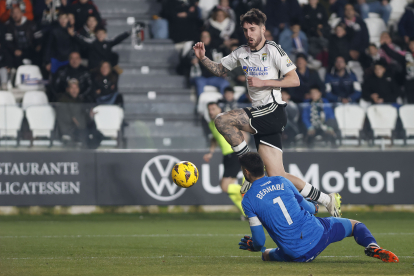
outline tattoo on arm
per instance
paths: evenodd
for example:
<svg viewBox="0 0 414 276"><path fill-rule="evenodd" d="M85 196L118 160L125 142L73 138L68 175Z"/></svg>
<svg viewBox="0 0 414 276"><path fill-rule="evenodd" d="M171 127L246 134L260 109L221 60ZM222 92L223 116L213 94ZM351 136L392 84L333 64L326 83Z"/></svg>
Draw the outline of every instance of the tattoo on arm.
<svg viewBox="0 0 414 276"><path fill-rule="evenodd" d="M213 74L217 76L222 76L228 72L231 71L226 68L220 63L217 63L210 60L209 58L205 57L201 60L201 61L204 66Z"/></svg>

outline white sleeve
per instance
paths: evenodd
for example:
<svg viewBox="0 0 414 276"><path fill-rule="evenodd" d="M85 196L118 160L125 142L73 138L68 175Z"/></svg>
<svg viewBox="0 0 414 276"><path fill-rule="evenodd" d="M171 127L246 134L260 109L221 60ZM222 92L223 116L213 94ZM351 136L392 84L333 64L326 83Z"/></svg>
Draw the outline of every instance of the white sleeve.
<svg viewBox="0 0 414 276"><path fill-rule="evenodd" d="M231 71L232 70L239 66L241 64L239 64L237 56L236 51L233 51L232 53L227 56L222 58L221 61L222 65L226 68Z"/></svg>
<svg viewBox="0 0 414 276"><path fill-rule="evenodd" d="M286 75L289 72L296 69L296 67L285 52L282 49L279 45L277 45L274 50L273 52L275 56L273 59L275 63L276 68L280 71L281 75L282 76Z"/></svg>

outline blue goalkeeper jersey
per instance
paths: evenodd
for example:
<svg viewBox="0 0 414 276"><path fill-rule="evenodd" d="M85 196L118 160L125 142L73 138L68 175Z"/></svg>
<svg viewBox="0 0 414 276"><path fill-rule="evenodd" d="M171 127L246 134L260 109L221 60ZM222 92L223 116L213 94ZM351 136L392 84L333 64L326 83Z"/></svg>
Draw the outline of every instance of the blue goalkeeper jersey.
<svg viewBox="0 0 414 276"><path fill-rule="evenodd" d="M287 178L276 176L278 177L264 177L254 181L251 187L245 195L242 202L243 209L247 217L252 218L257 217L258 221L258 225L262 224L265 228L272 239L283 251L293 259L302 256L311 250L318 243L322 236L324 229L320 222L312 215L298 204L303 198L291 182Z"/></svg>

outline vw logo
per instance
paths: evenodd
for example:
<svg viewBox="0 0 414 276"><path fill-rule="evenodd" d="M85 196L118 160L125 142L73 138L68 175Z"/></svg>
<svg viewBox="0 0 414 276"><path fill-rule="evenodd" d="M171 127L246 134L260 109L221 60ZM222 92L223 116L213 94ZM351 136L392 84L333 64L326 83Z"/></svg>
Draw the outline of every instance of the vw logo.
<svg viewBox="0 0 414 276"><path fill-rule="evenodd" d="M170 178L171 171L176 163L181 162L176 157L168 155L161 155L151 158L145 165L142 171L141 180L143 187L148 194L155 199L162 201L170 201L175 199L181 196L185 191L185 189L181 188L174 184Z"/></svg>

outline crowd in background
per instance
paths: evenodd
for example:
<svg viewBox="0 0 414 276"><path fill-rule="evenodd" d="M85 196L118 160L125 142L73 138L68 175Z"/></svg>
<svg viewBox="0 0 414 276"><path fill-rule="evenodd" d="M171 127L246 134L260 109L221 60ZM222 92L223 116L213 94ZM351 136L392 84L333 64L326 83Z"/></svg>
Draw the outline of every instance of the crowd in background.
<svg viewBox="0 0 414 276"><path fill-rule="evenodd" d="M90 0L2 0L0 4L0 71L2 91L14 86L16 70L19 66L28 64L37 65L41 70L46 86L47 95L50 102L65 103L116 104L123 105L123 100L117 89L118 77L122 70L118 65L118 54L112 51L113 47L120 43L130 35L130 31L122 33L112 40L108 40L105 23L94 3ZM56 107L59 131L63 138L70 140L87 129L87 125L92 122L90 113L79 106L71 105L66 105L62 108ZM79 137L87 137L86 134Z"/></svg>
<svg viewBox="0 0 414 276"><path fill-rule="evenodd" d="M206 85L215 86L222 93L234 86L246 86L246 79L241 67L222 77L216 77L200 64L191 51L186 51L184 45L190 41L203 41L206 47L206 56L217 62L246 41L239 24L240 15L253 8L258 8L267 14L266 32L265 37L278 43L295 63L301 83L300 87L283 90L284 97L293 107L297 104L308 103L304 108L289 108L292 112L286 137L290 131L295 135L301 133L299 128L305 128L304 132L310 145L317 132L322 132L328 140L335 136L337 128L332 107L326 104L322 108L320 103L342 104L349 103L373 104L390 103L397 107L405 103L414 103L414 3L408 3L403 14L395 26L388 25L392 9L389 0L309 0L307 4L301 4L296 0L219 0L216 5L206 10L205 5L206 1L192 0L164 0L161 16L166 19L170 38L176 43L177 49L183 49L181 62L177 70L188 77L190 85L194 86L199 96ZM369 17L371 12L383 20L388 29L381 34L379 43L370 43L370 37L365 19ZM329 18L337 18L335 26L330 25ZM248 101L248 96L244 95L239 99L242 103Z"/></svg>

